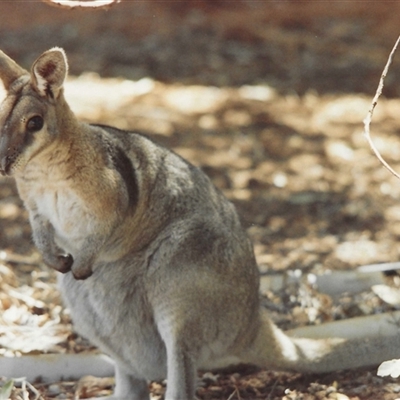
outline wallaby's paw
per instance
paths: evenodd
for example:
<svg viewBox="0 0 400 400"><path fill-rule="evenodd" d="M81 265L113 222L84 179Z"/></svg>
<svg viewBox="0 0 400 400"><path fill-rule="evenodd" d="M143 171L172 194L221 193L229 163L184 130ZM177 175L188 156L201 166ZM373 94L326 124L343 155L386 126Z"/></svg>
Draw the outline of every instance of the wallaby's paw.
<svg viewBox="0 0 400 400"><path fill-rule="evenodd" d="M92 275L93 272L91 268L89 267L84 267L78 268L80 267L74 268L73 266L72 271L72 273L75 279L78 280L84 280L88 278Z"/></svg>
<svg viewBox="0 0 400 400"><path fill-rule="evenodd" d="M50 267L62 273L66 273L70 271L74 261L72 256L69 254L64 254L60 255L54 256L51 257L47 256L42 257L44 258L44 262Z"/></svg>

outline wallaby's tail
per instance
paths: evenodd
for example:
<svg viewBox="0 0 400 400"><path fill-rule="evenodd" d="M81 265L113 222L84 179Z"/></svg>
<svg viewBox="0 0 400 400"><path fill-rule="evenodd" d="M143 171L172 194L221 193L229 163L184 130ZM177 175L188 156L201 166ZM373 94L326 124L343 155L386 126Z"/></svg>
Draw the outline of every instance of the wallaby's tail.
<svg viewBox="0 0 400 400"><path fill-rule="evenodd" d="M372 336L367 330L360 337L345 331L343 335L337 334L335 323L327 324L328 328L320 329L316 327L318 339L312 338L299 338L288 335L275 326L266 315L261 315L260 329L251 349L243 355L243 361L255 364L264 368L311 373L320 373L338 370L377 365L384 361L400 357L400 331L397 325L387 317L387 324L392 323L391 327L381 332L376 331ZM295 329L290 335L298 334ZM332 329L332 334L329 333L329 324ZM312 329L307 332L312 336ZM325 333L326 337L321 338Z"/></svg>

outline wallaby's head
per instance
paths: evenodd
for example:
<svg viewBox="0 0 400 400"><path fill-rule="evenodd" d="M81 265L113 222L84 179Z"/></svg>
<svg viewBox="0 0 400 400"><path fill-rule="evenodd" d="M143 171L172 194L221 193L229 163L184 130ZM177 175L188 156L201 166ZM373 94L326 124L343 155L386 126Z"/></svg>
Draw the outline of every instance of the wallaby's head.
<svg viewBox="0 0 400 400"><path fill-rule="evenodd" d="M61 107L67 107L63 97L63 84L67 75L68 65L64 51L59 48L54 48L43 53L33 64L30 72L26 71L0 50L0 77L8 94L0 107L0 172L4 175L12 175L22 171L29 161L51 144L59 134L60 129L59 125L62 118L62 112Z"/></svg>

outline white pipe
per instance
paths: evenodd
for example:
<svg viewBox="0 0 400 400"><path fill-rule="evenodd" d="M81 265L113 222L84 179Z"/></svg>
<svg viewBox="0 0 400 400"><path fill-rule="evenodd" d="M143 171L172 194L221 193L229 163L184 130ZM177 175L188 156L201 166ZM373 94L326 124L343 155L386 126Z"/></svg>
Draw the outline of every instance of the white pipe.
<svg viewBox="0 0 400 400"><path fill-rule="evenodd" d="M25 377L29 382L39 378L45 381L77 380L86 375L93 375L99 377L107 377L114 376L114 363L110 358L101 354L80 353L76 354L52 354L26 355L19 357L0 357L0 376L8 379Z"/></svg>

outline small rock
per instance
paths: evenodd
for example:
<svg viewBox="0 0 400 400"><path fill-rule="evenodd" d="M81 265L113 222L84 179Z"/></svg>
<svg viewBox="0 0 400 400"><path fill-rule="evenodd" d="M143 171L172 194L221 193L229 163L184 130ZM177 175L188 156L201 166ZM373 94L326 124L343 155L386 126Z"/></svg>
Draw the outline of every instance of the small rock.
<svg viewBox="0 0 400 400"><path fill-rule="evenodd" d="M57 396L61 393L61 389L59 385L57 384L52 384L48 387L48 391L47 392L49 396Z"/></svg>

